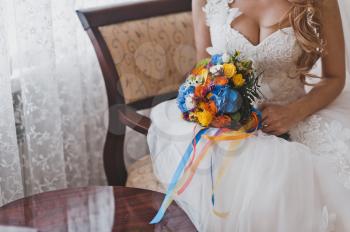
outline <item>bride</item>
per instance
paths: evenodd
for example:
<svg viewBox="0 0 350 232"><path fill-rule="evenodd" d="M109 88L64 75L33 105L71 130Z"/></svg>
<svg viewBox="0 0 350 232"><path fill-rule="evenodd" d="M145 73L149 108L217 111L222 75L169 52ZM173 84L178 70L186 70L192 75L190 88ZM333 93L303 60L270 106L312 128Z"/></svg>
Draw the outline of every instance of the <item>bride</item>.
<svg viewBox="0 0 350 232"><path fill-rule="evenodd" d="M322 0L193 0L193 11L198 59L225 52L232 53L236 50L253 60L257 70L264 73L260 83L264 98L263 102L257 102L262 112L263 129L234 147L230 141L223 141L215 143L207 156L201 163L192 181L183 194L174 197L178 204L183 208L199 231L282 232L324 232L329 231L350 232L350 109L347 92L343 90L345 85L346 67L344 32L349 25L342 26L341 12L347 3L343 0ZM169 183L176 168L187 147L192 141L195 128L194 124L182 120L175 99L155 106L151 114L152 123L148 136L148 141L155 173L157 177L165 186ZM320 78L308 73L320 58L322 62ZM311 90L306 91L305 86L317 79L319 82L313 84ZM212 192L215 184L215 206L212 201ZM211 127L208 133L215 134L216 129ZM199 149L206 142L202 139L198 145ZM288 134L288 140L279 137L283 134ZM224 165L226 172L221 172Z"/></svg>

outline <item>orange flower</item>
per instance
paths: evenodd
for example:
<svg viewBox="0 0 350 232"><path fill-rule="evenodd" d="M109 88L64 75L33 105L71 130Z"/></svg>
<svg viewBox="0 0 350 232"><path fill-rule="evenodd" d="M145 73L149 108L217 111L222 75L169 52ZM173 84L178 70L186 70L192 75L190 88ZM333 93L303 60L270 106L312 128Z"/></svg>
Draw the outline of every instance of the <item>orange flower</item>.
<svg viewBox="0 0 350 232"><path fill-rule="evenodd" d="M217 112L217 108L216 105L214 101L209 101L207 104L207 110L213 113L214 114L218 113Z"/></svg>
<svg viewBox="0 0 350 232"><path fill-rule="evenodd" d="M200 75L203 70L204 66L200 66L196 68L195 67L192 71L192 74L196 76Z"/></svg>
<svg viewBox="0 0 350 232"><path fill-rule="evenodd" d="M209 74L207 79L206 79L204 84L205 86L209 86L211 82L211 75Z"/></svg>
<svg viewBox="0 0 350 232"><path fill-rule="evenodd" d="M194 93L195 97L203 97L203 96L205 92L205 86L201 85L199 85L195 87L195 91Z"/></svg>
<svg viewBox="0 0 350 232"><path fill-rule="evenodd" d="M214 84L217 85L226 85L228 83L228 79L222 76L218 76L220 77L216 77L214 81Z"/></svg>
<svg viewBox="0 0 350 232"><path fill-rule="evenodd" d="M206 99L209 99L214 95L210 92L209 92L206 97L208 98Z"/></svg>
<svg viewBox="0 0 350 232"><path fill-rule="evenodd" d="M223 116L218 116L213 119L211 123L211 126L218 128L223 128L227 127L226 128L230 127L231 123L231 119L230 117L226 115L221 115Z"/></svg>
<svg viewBox="0 0 350 232"><path fill-rule="evenodd" d="M217 108L214 101L210 101L206 102L200 102L198 105L198 109L201 111L207 111L213 113L211 114L216 114L217 112Z"/></svg>

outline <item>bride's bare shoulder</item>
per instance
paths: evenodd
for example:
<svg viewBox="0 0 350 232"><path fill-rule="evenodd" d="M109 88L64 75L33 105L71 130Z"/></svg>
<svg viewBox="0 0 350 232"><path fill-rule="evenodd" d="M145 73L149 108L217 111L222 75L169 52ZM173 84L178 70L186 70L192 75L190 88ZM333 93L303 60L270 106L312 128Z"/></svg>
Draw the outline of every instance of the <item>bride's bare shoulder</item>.
<svg viewBox="0 0 350 232"><path fill-rule="evenodd" d="M197 53L197 59L199 60L204 58L208 56L207 51L206 53L206 48L211 46L211 43L209 30L207 26L206 17L205 12L204 14L203 8L207 2L207 0L192 0L192 10L193 24L196 25L194 28L195 41Z"/></svg>

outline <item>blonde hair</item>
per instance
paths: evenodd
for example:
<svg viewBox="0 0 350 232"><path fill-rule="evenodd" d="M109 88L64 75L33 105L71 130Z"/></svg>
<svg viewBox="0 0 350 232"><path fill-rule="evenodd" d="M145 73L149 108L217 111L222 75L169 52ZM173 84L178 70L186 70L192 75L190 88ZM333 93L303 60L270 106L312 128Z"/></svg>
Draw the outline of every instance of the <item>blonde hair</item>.
<svg viewBox="0 0 350 232"><path fill-rule="evenodd" d="M319 77L309 73L319 58L323 56L325 44L321 36L321 23L320 6L313 0L287 0L293 5L289 11L286 16L289 20L289 22L294 30L295 36L299 44L302 49L302 53L297 61L297 66L298 74L303 82L306 83L305 80L306 77Z"/></svg>

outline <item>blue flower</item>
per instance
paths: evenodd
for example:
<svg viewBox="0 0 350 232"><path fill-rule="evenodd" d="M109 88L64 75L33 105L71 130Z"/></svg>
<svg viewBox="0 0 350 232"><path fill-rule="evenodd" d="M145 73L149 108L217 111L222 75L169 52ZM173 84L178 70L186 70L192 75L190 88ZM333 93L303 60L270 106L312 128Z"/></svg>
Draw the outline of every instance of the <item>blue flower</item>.
<svg viewBox="0 0 350 232"><path fill-rule="evenodd" d="M182 113L184 113L189 111L192 109L188 109L186 102L186 99L189 95L194 94L195 87L193 86L188 86L184 84L182 84L179 89L178 95L177 98L177 104Z"/></svg>
<svg viewBox="0 0 350 232"><path fill-rule="evenodd" d="M212 96L209 98L214 101L218 110L219 113L234 113L238 111L241 107L242 103L242 98L238 92L232 89L227 85L225 86L215 86L212 92Z"/></svg>
<svg viewBox="0 0 350 232"><path fill-rule="evenodd" d="M222 64L223 63L222 59L222 55L216 54L218 55L213 55L211 58L211 63L214 65Z"/></svg>

